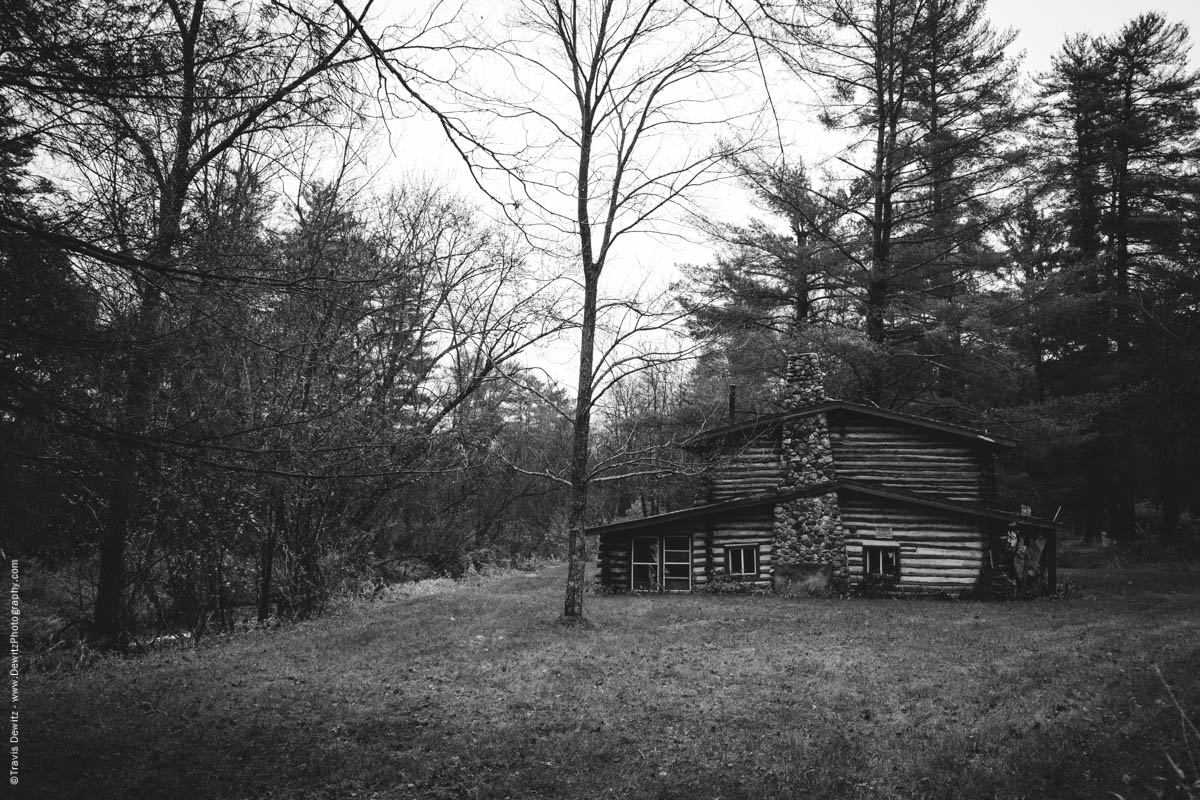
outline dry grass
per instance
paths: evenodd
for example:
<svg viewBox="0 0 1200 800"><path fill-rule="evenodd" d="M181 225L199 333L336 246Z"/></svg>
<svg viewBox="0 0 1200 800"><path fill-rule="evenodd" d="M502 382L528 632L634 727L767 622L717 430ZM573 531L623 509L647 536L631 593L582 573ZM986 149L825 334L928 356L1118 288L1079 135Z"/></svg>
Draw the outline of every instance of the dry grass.
<svg viewBox="0 0 1200 800"><path fill-rule="evenodd" d="M566 629L556 623L562 570L546 570L538 577L513 576L396 597L293 628L249 634L134 660L108 659L75 674L29 677L25 685L22 788L30 795L59 798L795 798L1080 798L1149 796L1149 785L1180 757L1179 717L1155 671L1157 666L1184 708L1200 706L1200 578L1183 571L1078 571L1070 601L996 604L908 600L836 600L730 596L592 597L588 603L591 629Z"/></svg>

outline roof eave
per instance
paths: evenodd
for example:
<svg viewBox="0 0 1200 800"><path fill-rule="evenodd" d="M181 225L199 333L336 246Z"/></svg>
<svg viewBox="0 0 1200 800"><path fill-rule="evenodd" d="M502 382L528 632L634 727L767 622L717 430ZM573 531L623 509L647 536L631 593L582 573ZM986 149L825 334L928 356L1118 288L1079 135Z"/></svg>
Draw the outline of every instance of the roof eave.
<svg viewBox="0 0 1200 800"><path fill-rule="evenodd" d="M646 517L590 527L584 530L584 535L630 533L647 528L667 526L757 506L777 503L832 491L848 491L900 502L905 502L963 515L1061 532L1068 532L1070 527L1054 521L980 506L969 505L936 497L849 481L823 483L787 492L773 492L740 497Z"/></svg>
<svg viewBox="0 0 1200 800"><path fill-rule="evenodd" d="M837 489L935 508L955 513L1013 523L1063 532L1070 531L1069 526L1051 520L980 506L969 505L936 497L849 481L842 481L837 484Z"/></svg>
<svg viewBox="0 0 1200 800"><path fill-rule="evenodd" d="M584 535L592 535L631 532L644 528L685 522L693 518L702 518L708 515L716 515L760 505L771 505L800 497L813 495L836 490L837 483L827 482L796 490L785 492L772 492L733 498L716 503L711 503L645 517L585 528Z"/></svg>

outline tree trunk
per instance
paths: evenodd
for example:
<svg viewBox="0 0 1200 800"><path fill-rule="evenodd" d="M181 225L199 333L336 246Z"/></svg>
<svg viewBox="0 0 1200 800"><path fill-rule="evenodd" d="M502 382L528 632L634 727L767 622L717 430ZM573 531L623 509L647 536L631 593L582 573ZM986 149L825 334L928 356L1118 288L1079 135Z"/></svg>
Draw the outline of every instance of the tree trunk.
<svg viewBox="0 0 1200 800"><path fill-rule="evenodd" d="M597 310L599 271L585 266L585 292L581 338L580 364L572 440L571 486L569 512L568 572L563 616L566 621L582 620L583 616L583 599L586 577L586 541L584 535L589 487L588 470L592 400L595 333Z"/></svg>
<svg viewBox="0 0 1200 800"><path fill-rule="evenodd" d="M1179 486L1179 474L1176 447L1170 442L1164 442L1159 449L1159 459L1161 502L1161 515L1162 535L1164 539L1172 540L1177 538L1180 532L1181 500Z"/></svg>
<svg viewBox="0 0 1200 800"><path fill-rule="evenodd" d="M258 622L265 622L270 616L271 606L273 571L273 563L277 531L284 525L284 503L283 494L279 492L274 499L269 521L266 539L262 547L259 581L258 616Z"/></svg>
<svg viewBox="0 0 1200 800"><path fill-rule="evenodd" d="M1136 514L1132 478L1126 471L1118 468L1110 481L1110 493L1108 499L1108 508L1110 532L1114 539L1127 544L1133 542L1136 537Z"/></svg>
<svg viewBox="0 0 1200 800"><path fill-rule="evenodd" d="M233 617L232 610L229 606L227 594L225 590L224 569L224 547L218 546L216 550L215 589L216 611L220 630L225 631L231 630L233 626Z"/></svg>
<svg viewBox="0 0 1200 800"><path fill-rule="evenodd" d="M116 446L114 456L114 476L110 484L108 514L101 534L100 559L93 631L94 641L103 647L116 646L125 632L121 606L124 589L125 549L133 514L133 507L139 487L138 461L143 455L126 440ZM153 405L151 388L155 383L153 344L157 321L160 292L156 287L143 288L143 299L134 328L136 339L130 365L125 378L128 387L122 409L117 418L126 437L138 437L146 432Z"/></svg>
<svg viewBox="0 0 1200 800"><path fill-rule="evenodd" d="M866 329L868 340L874 344L881 345L885 343L886 336L885 325L885 315L887 300L888 288L886 280L880 279L870 280L867 289L866 322Z"/></svg>
<svg viewBox="0 0 1200 800"><path fill-rule="evenodd" d="M181 30L180 51L183 74L178 111L174 124L174 151L170 168L157 193L157 226L144 258L151 264L162 267L170 266L180 234L184 208L191 181L189 172L194 129L197 78L196 45L203 20L203 3L194 3L186 29ZM121 603L124 586L124 557L138 475L134 460L137 454L131 446L123 442L118 448L117 480L110 495L109 515L101 539L99 575L93 632L96 641L108 646L116 645L124 633ZM148 430L158 376L155 349L160 326L162 291L158 275L138 275L137 288L141 303L133 320L134 347L125 379L127 390L118 420L126 437L140 437Z"/></svg>
<svg viewBox="0 0 1200 800"><path fill-rule="evenodd" d="M881 279L872 279L867 285L867 300L865 312L866 332L868 341L882 350L886 342L885 317L888 293L888 281ZM862 389L862 398L877 404L882 404L887 371L886 365L880 359L872 359L870 368L867 374L867 384Z"/></svg>
<svg viewBox="0 0 1200 800"><path fill-rule="evenodd" d="M1107 494L1106 490L1105 473L1095 448L1089 448L1087 454L1089 456L1083 495L1084 529L1084 541L1090 543L1098 543L1101 539L1101 533L1105 528L1105 507Z"/></svg>
<svg viewBox="0 0 1200 800"><path fill-rule="evenodd" d="M100 538L98 581L91 640L103 649L118 647L124 633L123 597L124 589L124 566L126 535L131 515L130 479L127 474L127 467L118 464L118 474L110 482L108 502L108 513Z"/></svg>
<svg viewBox="0 0 1200 800"><path fill-rule="evenodd" d="M874 157L871 175L872 189L871 248L864 315L868 342L881 347L886 342L886 316L892 277L892 241L894 218L894 197L893 166L896 158L898 105L902 100L894 83L896 76L884 41L877 42L875 83ZM881 402L886 370L883 365L876 361L862 396L873 402ZM883 7L877 7L876 31L894 33L890 23L880 16Z"/></svg>

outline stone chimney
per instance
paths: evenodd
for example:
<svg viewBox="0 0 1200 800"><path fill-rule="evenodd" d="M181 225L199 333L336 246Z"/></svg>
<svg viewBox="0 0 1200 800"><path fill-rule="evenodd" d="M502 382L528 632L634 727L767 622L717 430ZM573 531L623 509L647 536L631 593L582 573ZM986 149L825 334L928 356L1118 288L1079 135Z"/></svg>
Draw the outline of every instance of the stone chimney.
<svg viewBox="0 0 1200 800"><path fill-rule="evenodd" d="M823 380L824 376L817 353L797 353L788 356L783 397L784 410L792 411L818 404L825 399Z"/></svg>
<svg viewBox="0 0 1200 800"><path fill-rule="evenodd" d="M844 532L836 490L830 489L819 494L801 497L777 504L774 510L774 542L773 555L775 590L787 592L792 585L841 591L847 585L848 571ZM823 411L783 419L781 434L782 477L777 490L788 491L830 484L837 480L827 416ZM819 358L815 352L789 355L783 401L787 412L817 407L825 398Z"/></svg>
<svg viewBox="0 0 1200 800"><path fill-rule="evenodd" d="M786 419L782 425L781 446L784 470L779 489L785 491L836 480L827 416L823 411ZM786 412L810 409L825 400L819 357L815 352L789 355L786 375L787 381L783 400Z"/></svg>

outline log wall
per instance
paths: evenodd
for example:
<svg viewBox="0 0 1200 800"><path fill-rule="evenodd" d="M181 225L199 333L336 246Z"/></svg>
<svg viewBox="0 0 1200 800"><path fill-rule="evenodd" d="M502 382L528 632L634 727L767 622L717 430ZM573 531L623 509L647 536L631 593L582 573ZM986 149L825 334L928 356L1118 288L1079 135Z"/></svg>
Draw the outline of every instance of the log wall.
<svg viewBox="0 0 1200 800"><path fill-rule="evenodd" d="M847 414L840 414L830 421L830 436L838 479L901 489L968 503L989 503L994 489L991 453L962 439L936 431Z"/></svg>
<svg viewBox="0 0 1200 800"><path fill-rule="evenodd" d="M984 522L966 516L879 499L842 493L841 512L845 531L850 586L861 585L864 579L863 543L900 544L900 579L896 589L959 592L974 589L987 563ZM890 527L890 540L885 536Z"/></svg>
<svg viewBox="0 0 1200 800"><path fill-rule="evenodd" d="M712 457L708 473L710 481L710 502L718 502L734 498L775 491L782 477L782 463L779 437L771 434L740 445L726 445Z"/></svg>
<svg viewBox="0 0 1200 800"><path fill-rule="evenodd" d="M763 587L770 586L772 566L773 510L769 507L696 524L687 527L674 527L629 534L601 535L597 547L598 583L620 590L630 589L630 569L631 540L635 536L672 536L689 535L692 540L692 589L702 588L709 582L709 575L726 575L725 547L732 545L757 545L759 549L759 572L755 584Z"/></svg>
<svg viewBox="0 0 1200 800"><path fill-rule="evenodd" d="M707 531L702 523L698 527L682 528L665 528L655 531L646 531L635 534L617 534L601 536L597 546L598 581L601 585L628 591L630 587L631 565L631 542L634 536L690 536L692 544L692 589L700 588L708 582Z"/></svg>
<svg viewBox="0 0 1200 800"><path fill-rule="evenodd" d="M764 509L745 512L743 516L714 520L712 524L711 544L714 576L721 576L727 574L727 566L725 560L725 546L757 545L759 550L758 576L754 583L762 588L770 585L772 574L772 558L774 513L772 508L768 507Z"/></svg>
<svg viewBox="0 0 1200 800"><path fill-rule="evenodd" d="M597 546L597 565L599 572L598 578L600 585L617 589L623 588L627 591L630 587L630 537L611 536L600 536Z"/></svg>
<svg viewBox="0 0 1200 800"><path fill-rule="evenodd" d="M828 448L832 450L834 474L811 479L852 481L966 503L986 505L994 501L995 481L992 451L987 444L941 431L842 410L828 414ZM890 541L900 546L900 590L955 591L974 589L987 563L985 522L970 516L847 492L839 492L849 586L864 582L863 542ZM692 589L701 588L712 578L726 574L725 546L758 545L759 553L757 585L770 586L777 552L774 510L761 507L630 534L601 535L596 556L601 585L629 589L632 535L689 536L692 541ZM777 428L743 444L723 443L709 455L707 502L718 502L781 490L786 481L782 429Z"/></svg>

